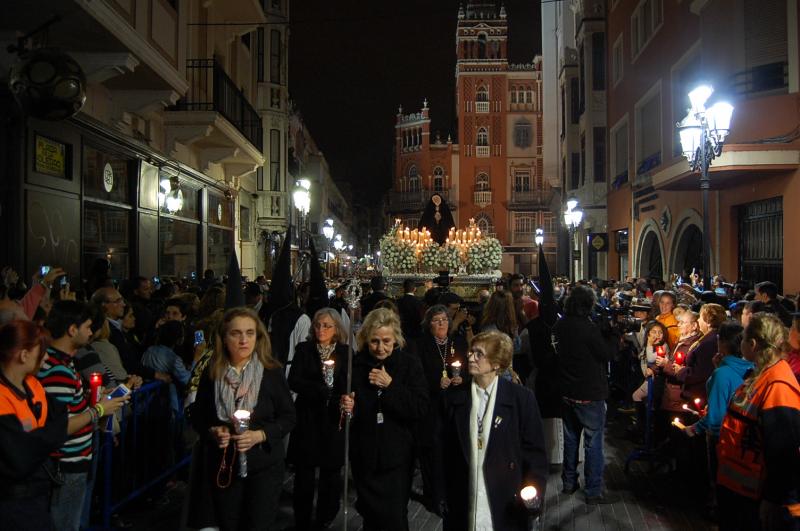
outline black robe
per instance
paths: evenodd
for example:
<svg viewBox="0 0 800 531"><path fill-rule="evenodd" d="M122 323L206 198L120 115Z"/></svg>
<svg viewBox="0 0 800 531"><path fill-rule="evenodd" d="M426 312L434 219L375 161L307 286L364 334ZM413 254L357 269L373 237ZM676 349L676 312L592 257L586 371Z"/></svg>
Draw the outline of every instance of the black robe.
<svg viewBox="0 0 800 531"><path fill-rule="evenodd" d="M340 412L339 407L339 397L333 390L329 392L324 380L321 360L314 342L306 341L297 345L288 380L290 389L297 394L295 404L297 415L297 423L289 442L287 459L290 463L311 466L342 466L344 461L344 431L339 429ZM344 344L338 344L329 358L334 361L334 382L346 378L348 353L349 347Z"/></svg>

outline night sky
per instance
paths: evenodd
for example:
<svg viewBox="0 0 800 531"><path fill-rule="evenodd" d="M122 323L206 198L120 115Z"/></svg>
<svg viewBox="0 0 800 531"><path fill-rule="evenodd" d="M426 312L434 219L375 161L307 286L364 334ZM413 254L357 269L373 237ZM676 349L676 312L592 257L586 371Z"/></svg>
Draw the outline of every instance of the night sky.
<svg viewBox="0 0 800 531"><path fill-rule="evenodd" d="M353 186L354 199L377 200L391 185L395 117L399 104L405 113L418 112L427 96L431 110L433 139L439 130L443 141L451 133L455 142L454 74L455 70L455 33L459 0L293 0L291 4L291 23L289 73L290 95L316 142L328 160L333 178L344 188L348 182ZM539 0L505 0L509 23L510 62L530 62L541 49Z"/></svg>

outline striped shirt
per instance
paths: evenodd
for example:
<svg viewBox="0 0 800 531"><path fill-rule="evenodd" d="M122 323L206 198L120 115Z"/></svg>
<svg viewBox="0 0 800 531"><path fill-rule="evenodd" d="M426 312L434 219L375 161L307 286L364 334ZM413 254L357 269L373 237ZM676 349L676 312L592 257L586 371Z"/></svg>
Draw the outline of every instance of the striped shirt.
<svg viewBox="0 0 800 531"><path fill-rule="evenodd" d="M65 404L70 418L88 411L89 405L81 379L75 368L72 356L51 347L48 349L41 368L37 376L48 395L52 398ZM88 471L92 456L92 443L93 427L90 423L68 437L63 447L52 453L51 457L59 461L61 470L68 473L75 473Z"/></svg>

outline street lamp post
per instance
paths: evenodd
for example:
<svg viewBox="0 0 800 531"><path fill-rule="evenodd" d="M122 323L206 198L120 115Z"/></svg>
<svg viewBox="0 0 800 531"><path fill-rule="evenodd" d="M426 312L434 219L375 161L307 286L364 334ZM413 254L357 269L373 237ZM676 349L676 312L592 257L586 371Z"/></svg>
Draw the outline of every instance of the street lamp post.
<svg viewBox="0 0 800 531"><path fill-rule="evenodd" d="M720 156L725 139L729 132L734 108L730 103L719 101L707 109L706 102L713 93L713 88L707 85L701 85L688 94L691 106L685 118L678 125L683 154L687 160L692 171L700 171L700 187L702 194L703 224L702 239L703 289L710 289L711 268L710 263L711 246L710 241L709 196L710 185L709 168L714 158Z"/></svg>
<svg viewBox="0 0 800 531"><path fill-rule="evenodd" d="M574 261L574 248L575 234L581 223L583 216L583 211L578 208L578 200L574 198L567 199L567 209L564 213L564 221L569 231L569 263L570 261L569 269L570 269L569 273L571 280L575 280L576 274Z"/></svg>
<svg viewBox="0 0 800 531"><path fill-rule="evenodd" d="M538 254L542 253L542 247L544 240L544 232L542 228L536 228L535 231L534 241L537 248L537 275L540 274L538 267L538 260L539 258Z"/></svg>
<svg viewBox="0 0 800 531"><path fill-rule="evenodd" d="M341 234L337 234L333 242L333 245L336 250L336 275L339 276L339 257L340 253L344 247L344 242L342 238Z"/></svg>
<svg viewBox="0 0 800 531"><path fill-rule="evenodd" d="M333 235L334 237L334 223L333 219L329 218L325 220L325 224L322 229L323 234L328 241L328 245L326 259L326 267L328 275L331 276L330 267L331 250Z"/></svg>

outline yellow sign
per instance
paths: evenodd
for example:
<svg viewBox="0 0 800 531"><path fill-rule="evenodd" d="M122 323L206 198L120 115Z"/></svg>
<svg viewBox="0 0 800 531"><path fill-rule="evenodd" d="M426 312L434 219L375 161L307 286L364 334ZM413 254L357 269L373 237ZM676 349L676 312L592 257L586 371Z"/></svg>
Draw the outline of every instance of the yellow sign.
<svg viewBox="0 0 800 531"><path fill-rule="evenodd" d="M590 233L589 236L589 243L593 251L598 252L604 252L608 250L608 244L607 233Z"/></svg>
<svg viewBox="0 0 800 531"><path fill-rule="evenodd" d="M35 170L36 172L62 178L66 178L66 147L64 144L36 135L35 140Z"/></svg>

